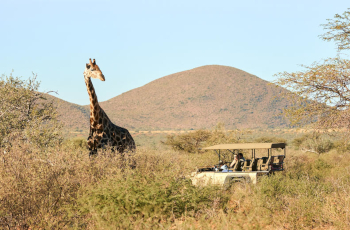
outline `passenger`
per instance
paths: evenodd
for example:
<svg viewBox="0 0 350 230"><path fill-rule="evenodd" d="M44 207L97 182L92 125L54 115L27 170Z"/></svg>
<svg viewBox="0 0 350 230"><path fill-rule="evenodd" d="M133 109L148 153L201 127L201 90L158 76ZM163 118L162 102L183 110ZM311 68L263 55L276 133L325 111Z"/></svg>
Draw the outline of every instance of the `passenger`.
<svg viewBox="0 0 350 230"><path fill-rule="evenodd" d="M230 165L230 168L233 168L238 161L239 159L238 160L238 155L234 155L234 159Z"/></svg>
<svg viewBox="0 0 350 230"><path fill-rule="evenodd" d="M239 153L238 155L240 162L241 160L243 164L245 160L245 158L244 158L242 153Z"/></svg>
<svg viewBox="0 0 350 230"><path fill-rule="evenodd" d="M239 155L234 155L234 159L231 164L230 167L231 168L233 168L238 161L241 161L241 164L242 166L245 160L245 158L244 158L242 153L237 154Z"/></svg>

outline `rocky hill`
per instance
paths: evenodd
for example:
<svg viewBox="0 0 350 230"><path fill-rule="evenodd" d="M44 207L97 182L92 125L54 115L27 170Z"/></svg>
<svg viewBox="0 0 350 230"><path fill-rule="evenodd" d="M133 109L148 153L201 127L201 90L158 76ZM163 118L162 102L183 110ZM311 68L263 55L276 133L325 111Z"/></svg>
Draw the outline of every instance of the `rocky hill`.
<svg viewBox="0 0 350 230"><path fill-rule="evenodd" d="M232 67L215 65L208 65L169 75L153 81L141 87L129 91L104 102L100 102L101 106L115 124L134 130L194 129L205 128L211 128L219 122L223 122L227 128L267 128L287 126L285 122L279 115L283 108L289 105L287 101L278 97L283 89L244 71ZM84 115L88 114L89 106L79 107L72 107L76 110L80 109Z"/></svg>
<svg viewBox="0 0 350 230"><path fill-rule="evenodd" d="M89 108L79 105L65 101L56 97L55 96L46 94L45 96L49 102L50 101L53 100L55 104L57 107L59 115L59 120L63 123L65 130L74 131L83 131L87 132L89 129L89 119L90 113Z"/></svg>
<svg viewBox="0 0 350 230"><path fill-rule="evenodd" d="M288 102L280 97L281 92L285 90L246 72L232 67L215 65L200 67L166 76L153 81L141 87L129 91L104 102L100 102L101 106L115 124L133 130L166 130L212 128L219 122L223 122L227 128L263 128L286 127L286 123L279 115L283 108L287 106ZM89 105L82 106L51 97L57 101L61 120L67 130L82 130L87 133L89 126Z"/></svg>

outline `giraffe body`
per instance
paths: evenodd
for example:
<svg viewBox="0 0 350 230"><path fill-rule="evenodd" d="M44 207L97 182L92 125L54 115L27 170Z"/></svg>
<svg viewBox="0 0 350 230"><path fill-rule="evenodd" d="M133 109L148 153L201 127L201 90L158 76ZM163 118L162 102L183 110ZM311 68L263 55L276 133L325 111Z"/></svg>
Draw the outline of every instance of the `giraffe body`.
<svg viewBox="0 0 350 230"><path fill-rule="evenodd" d="M98 102L96 93L92 84L91 78L95 78L99 79L103 81L105 80L104 76L99 68L96 64L95 59L92 63L90 58L90 64L86 64L86 68L84 72L84 77L88 92L90 100L90 133L87 141L90 152L90 155L96 154L98 148L104 148L108 146L122 154L125 150L134 151L136 148L135 143L131 135L127 129L118 126L112 123L105 112L100 106Z"/></svg>

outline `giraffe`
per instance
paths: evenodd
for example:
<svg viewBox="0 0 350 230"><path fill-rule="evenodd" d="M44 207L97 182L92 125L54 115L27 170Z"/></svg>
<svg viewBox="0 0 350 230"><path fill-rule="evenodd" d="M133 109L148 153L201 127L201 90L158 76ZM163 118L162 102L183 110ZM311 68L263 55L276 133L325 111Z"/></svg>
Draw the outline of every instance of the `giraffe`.
<svg viewBox="0 0 350 230"><path fill-rule="evenodd" d="M127 129L117 126L111 122L107 115L98 103L97 96L92 83L91 78L98 79L105 82L105 78L95 60L94 58L92 63L91 58L86 65L84 73L84 77L86 85L90 100L90 133L87 142L90 151L89 155L91 156L97 153L97 148L103 148L107 146L111 146L113 150L117 150L121 155L126 150L134 151L136 148L135 143L132 137Z"/></svg>

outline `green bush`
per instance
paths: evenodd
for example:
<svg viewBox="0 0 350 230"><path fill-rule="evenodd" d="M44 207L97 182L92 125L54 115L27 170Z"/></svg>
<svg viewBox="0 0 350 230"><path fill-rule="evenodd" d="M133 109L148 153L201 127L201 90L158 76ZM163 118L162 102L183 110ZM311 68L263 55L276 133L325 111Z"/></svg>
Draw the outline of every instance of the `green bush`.
<svg viewBox="0 0 350 230"><path fill-rule="evenodd" d="M67 139L63 141L62 145L75 150L84 150L88 149L87 143L86 139L80 138L75 138L71 139Z"/></svg>
<svg viewBox="0 0 350 230"><path fill-rule="evenodd" d="M185 216L191 218L195 218L205 210L222 209L227 201L227 196L219 191L217 187L196 187L192 185L190 180L186 177L193 169L193 164L188 161L188 156L194 156L190 155L179 154L168 150L162 153L158 151L145 151L138 148L138 153L131 157L136 161L136 168L132 169L125 167L118 172L108 175L103 179L82 188L75 203L69 207L69 211L72 215L77 217L77 222L81 225L87 221L93 223L93 229L106 229L110 228L127 229L134 228L139 225L143 228L155 228L159 222L165 226L177 219L181 219ZM107 168L101 168L98 170L111 170ZM100 161L98 156L95 161ZM113 155L108 157L114 159ZM92 174L89 170L87 173Z"/></svg>
<svg viewBox="0 0 350 230"><path fill-rule="evenodd" d="M292 142L296 149L301 149L305 151L307 151L314 152L319 154L327 152L334 148L334 143L325 136L327 135L322 135L318 133L315 133L311 134L306 134L298 138L295 138Z"/></svg>
<svg viewBox="0 0 350 230"><path fill-rule="evenodd" d="M113 226L119 226L123 228L131 228L133 224L130 220L151 219L156 222L158 221L178 218L185 215L189 217L194 217L201 210L208 208L212 205L215 195L215 191L213 187L198 188L193 186L190 180L186 179L167 178L170 180L165 180L159 177L151 178L138 173L130 177L109 180L99 183L98 187L89 188L84 195L78 199L78 204L81 208L80 210L82 214L91 216L98 222L102 222L106 225Z"/></svg>
<svg viewBox="0 0 350 230"><path fill-rule="evenodd" d="M321 184L318 178L310 175L306 172L302 176L290 173L286 176L282 174L278 174L268 177L263 178L255 189L255 196L259 197L259 201L258 206L264 207L272 213L281 210L288 210L294 215L288 215L284 221L289 223L293 229L300 229L304 226L314 227L322 225L330 221L329 217L321 208L324 204L324 196L330 196L335 191L330 184L323 182ZM299 222L302 218L302 223Z"/></svg>
<svg viewBox="0 0 350 230"><path fill-rule="evenodd" d="M197 153L199 152L199 148L201 147L203 142L207 141L210 136L211 136L211 132L206 130L199 130L192 132L183 134L175 135L169 135L167 136L167 140L163 143L170 146L175 150L179 150L191 153Z"/></svg>
<svg viewBox="0 0 350 230"><path fill-rule="evenodd" d="M44 150L49 147L53 147L59 144L62 140L61 133L61 129L62 125L58 122L56 108L52 101L47 101L44 93L37 92L40 84L36 80L36 76L34 76L25 81L17 77L10 76L8 77L2 76L0 79L0 147L11 148L13 144L28 143L32 146L39 149Z"/></svg>
<svg viewBox="0 0 350 230"><path fill-rule="evenodd" d="M175 150L179 150L184 151L190 153L196 153L200 152L200 148L204 146L209 146L218 144L231 143L236 143L240 141L240 139L244 132L240 131L226 131L223 124L219 123L215 128L215 129L211 131L207 130L198 130L191 132L182 134L174 135L168 135L166 141L162 142L163 144L171 146Z"/></svg>
<svg viewBox="0 0 350 230"><path fill-rule="evenodd" d="M336 141L334 144L334 148L336 149L338 153L342 153L349 152L350 150L350 144L349 142L344 140L339 140L341 141Z"/></svg>

